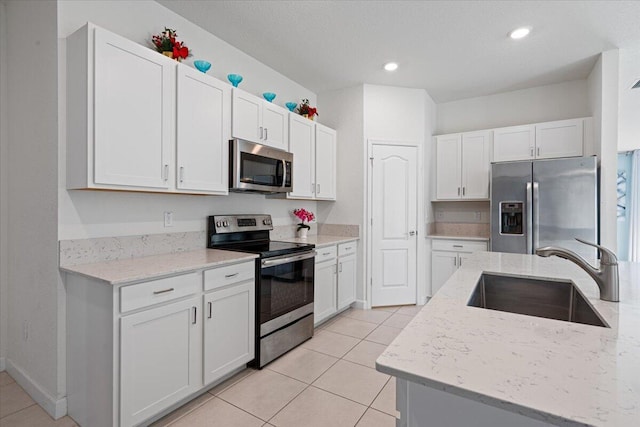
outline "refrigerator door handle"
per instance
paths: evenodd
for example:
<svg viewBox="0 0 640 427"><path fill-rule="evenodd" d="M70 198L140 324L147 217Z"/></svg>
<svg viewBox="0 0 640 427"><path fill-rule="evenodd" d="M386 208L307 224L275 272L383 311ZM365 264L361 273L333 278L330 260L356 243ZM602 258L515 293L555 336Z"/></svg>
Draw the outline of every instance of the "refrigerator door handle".
<svg viewBox="0 0 640 427"><path fill-rule="evenodd" d="M532 183L527 181L526 186L526 215L527 219L526 224L526 241L527 248L526 253L531 255L533 252L533 235L532 237L533 229L533 206Z"/></svg>
<svg viewBox="0 0 640 427"><path fill-rule="evenodd" d="M532 249L532 254L539 246L539 231L540 227L539 222L539 182L533 182L533 212L534 210L533 221L534 230L533 235L533 243L534 245Z"/></svg>

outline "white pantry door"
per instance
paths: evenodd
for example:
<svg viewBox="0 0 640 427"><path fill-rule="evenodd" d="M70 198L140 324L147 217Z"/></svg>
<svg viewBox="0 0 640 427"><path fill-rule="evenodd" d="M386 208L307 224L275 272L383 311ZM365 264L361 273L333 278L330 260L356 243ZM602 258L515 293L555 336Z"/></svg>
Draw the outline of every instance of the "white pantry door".
<svg viewBox="0 0 640 427"><path fill-rule="evenodd" d="M416 290L417 272L416 264L417 256L417 169L418 147L390 145L374 145L372 165L372 271L372 306L415 304L417 300Z"/></svg>

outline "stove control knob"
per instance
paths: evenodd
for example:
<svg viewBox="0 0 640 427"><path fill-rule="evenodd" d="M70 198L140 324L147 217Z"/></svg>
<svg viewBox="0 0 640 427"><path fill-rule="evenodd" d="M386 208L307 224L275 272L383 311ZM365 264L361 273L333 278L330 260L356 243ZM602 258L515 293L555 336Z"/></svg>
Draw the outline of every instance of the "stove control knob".
<svg viewBox="0 0 640 427"><path fill-rule="evenodd" d="M222 222L221 221L217 221L216 223L216 227L220 227L222 226Z"/></svg>
<svg viewBox="0 0 640 427"><path fill-rule="evenodd" d="M264 219L263 222L264 225L271 225L271 220L267 219Z"/></svg>
<svg viewBox="0 0 640 427"><path fill-rule="evenodd" d="M229 222L227 221L223 221L223 225L224 227L228 227L229 226Z"/></svg>

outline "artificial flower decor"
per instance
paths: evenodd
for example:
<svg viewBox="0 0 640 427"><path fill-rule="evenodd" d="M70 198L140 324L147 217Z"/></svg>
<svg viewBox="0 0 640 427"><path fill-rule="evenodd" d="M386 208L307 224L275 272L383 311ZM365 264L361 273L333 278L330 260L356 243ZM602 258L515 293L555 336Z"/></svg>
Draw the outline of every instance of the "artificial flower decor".
<svg viewBox="0 0 640 427"><path fill-rule="evenodd" d="M312 118L316 115L319 115L317 111L317 108L313 107L310 106L310 103L308 99L303 99L301 104L298 107L298 114L301 115L306 116L310 119L314 119Z"/></svg>
<svg viewBox="0 0 640 427"><path fill-rule="evenodd" d="M310 229L310 226L304 222L310 222L314 220L315 220L315 216L313 212L308 211L304 209L295 209L293 212L295 216L301 220L301 223L298 224L298 231L302 229Z"/></svg>
<svg viewBox="0 0 640 427"><path fill-rule="evenodd" d="M192 54L188 47L184 45L184 42L177 41L177 34L175 30L165 27L164 32L152 36L152 42L158 52L162 53L178 61L186 58Z"/></svg>

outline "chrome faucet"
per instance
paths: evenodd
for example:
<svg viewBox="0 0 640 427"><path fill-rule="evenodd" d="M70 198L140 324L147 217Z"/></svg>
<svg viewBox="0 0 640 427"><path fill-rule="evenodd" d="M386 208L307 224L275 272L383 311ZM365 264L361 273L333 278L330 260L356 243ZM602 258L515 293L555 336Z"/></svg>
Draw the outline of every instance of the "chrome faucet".
<svg viewBox="0 0 640 427"><path fill-rule="evenodd" d="M598 245L576 238L577 241L597 248L600 254L600 270L594 267L581 257L572 251L562 248L549 246L536 249L536 254L540 256L547 257L555 255L573 262L583 269L594 279L600 290L600 299L607 301L615 302L619 302L619 282L617 257L613 252L602 246Z"/></svg>

